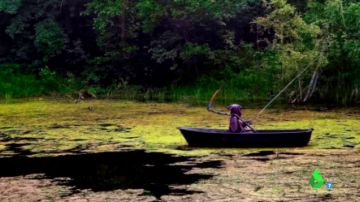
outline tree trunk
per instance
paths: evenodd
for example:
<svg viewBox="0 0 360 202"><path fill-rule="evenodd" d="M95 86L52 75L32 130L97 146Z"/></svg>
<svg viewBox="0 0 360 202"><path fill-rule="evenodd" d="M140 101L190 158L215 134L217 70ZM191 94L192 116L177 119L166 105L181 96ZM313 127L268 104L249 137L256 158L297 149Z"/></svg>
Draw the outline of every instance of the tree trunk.
<svg viewBox="0 0 360 202"><path fill-rule="evenodd" d="M124 44L125 44L127 36L127 27L126 20L127 14L128 0L123 0L122 4L120 20L121 22L121 43Z"/></svg>

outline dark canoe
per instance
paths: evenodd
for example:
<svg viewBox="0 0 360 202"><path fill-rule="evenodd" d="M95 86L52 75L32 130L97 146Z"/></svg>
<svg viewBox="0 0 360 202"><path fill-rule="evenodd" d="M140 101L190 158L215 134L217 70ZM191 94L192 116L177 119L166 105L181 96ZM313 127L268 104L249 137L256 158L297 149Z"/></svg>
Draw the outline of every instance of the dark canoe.
<svg viewBox="0 0 360 202"><path fill-rule="evenodd" d="M179 127L178 129L180 130L189 145L189 146L200 147L300 147L305 146L309 143L313 129L304 129L282 130L257 130L254 132L249 131L237 133L233 133L226 130L216 129L190 128L188 127Z"/></svg>

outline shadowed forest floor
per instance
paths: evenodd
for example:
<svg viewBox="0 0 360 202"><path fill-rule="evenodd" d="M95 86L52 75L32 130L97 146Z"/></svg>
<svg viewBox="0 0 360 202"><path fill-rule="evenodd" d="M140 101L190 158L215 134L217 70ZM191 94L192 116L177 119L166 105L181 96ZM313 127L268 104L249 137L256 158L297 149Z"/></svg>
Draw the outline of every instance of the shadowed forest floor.
<svg viewBox="0 0 360 202"><path fill-rule="evenodd" d="M360 198L360 110L359 108L332 110L319 109L315 110L274 109L266 111L254 124L254 128L314 128L313 136L308 147L303 148L203 149L187 147L185 141L176 127L181 126L227 128L228 118L206 112L205 107L194 107L181 104L140 103L109 100L86 101L77 104L63 100L33 100L33 101L5 103L0 104L0 201L12 200L17 201L58 200L83 201L87 199L93 201L180 201L239 201L285 201L353 201ZM314 169L319 169L326 180L334 183L334 189L329 191L324 187L318 190L312 189L308 182ZM256 109L244 109L244 117L252 118L260 110Z"/></svg>

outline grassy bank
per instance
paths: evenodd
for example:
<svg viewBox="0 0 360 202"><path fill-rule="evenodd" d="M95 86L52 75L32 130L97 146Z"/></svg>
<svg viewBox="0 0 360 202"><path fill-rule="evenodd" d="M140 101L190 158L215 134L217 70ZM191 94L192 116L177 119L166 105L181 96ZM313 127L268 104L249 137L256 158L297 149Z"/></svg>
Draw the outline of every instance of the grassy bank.
<svg viewBox="0 0 360 202"><path fill-rule="evenodd" d="M16 64L0 64L0 99L9 100L15 98L21 98L52 95L61 95L73 93L76 94L81 90L86 90L94 94L100 98L112 98L142 101L175 102L181 102L198 105L206 104L213 93L221 86L223 86L222 90L217 99L217 103L226 105L233 102L246 104L255 103L262 103L270 99L271 93L276 86L273 82L273 75L267 70L258 71L248 70L239 73L235 73L225 69L223 72L212 76L203 76L192 82L175 84L161 87L144 87L139 85L129 84L126 82L118 82L114 81L112 85L102 86L104 85L91 84L86 79L82 79L71 74L61 75L53 71L46 67L36 70L26 65ZM233 75L227 79L226 75Z"/></svg>
<svg viewBox="0 0 360 202"><path fill-rule="evenodd" d="M213 94L219 87L187 86L180 86L176 87L173 87L169 89L150 89L144 90L140 88L132 87L125 89L118 89L114 91L110 94L100 95L100 97L107 98L112 98L128 100L144 101L171 102L180 102L195 105L206 105ZM225 105L231 103L241 103L254 106L261 105L269 100L264 96L250 95L250 93L242 91L235 89L223 89L216 98L216 104Z"/></svg>
<svg viewBox="0 0 360 202"><path fill-rule="evenodd" d="M0 99L8 101L15 98L22 98L42 96L70 96L77 100L79 91L88 91L100 98L111 98L127 100L166 102L180 102L195 105L206 105L210 98L217 89L222 88L216 99L216 104L225 105L232 103L240 103L245 106L254 107L262 107L283 87L282 82L277 81L273 73L269 70L245 71L236 73L225 70L222 74L210 76L203 76L193 82L161 87L145 87L138 85L129 84L126 82L119 82L108 86L92 85L71 74L63 75L58 74L46 67L42 68L37 71L29 70L25 66L17 64L0 64ZM335 104L339 106L350 105L356 105L356 99L352 100L338 100L335 96L334 99L321 100L317 99L310 100L310 104ZM289 95L293 94L292 86L279 97L274 104L288 104L290 99ZM226 75L233 75L227 79L224 79Z"/></svg>
<svg viewBox="0 0 360 202"><path fill-rule="evenodd" d="M0 64L0 99L10 100L14 98L22 98L49 95L52 93L57 93L62 94L72 92L78 90L80 87L80 83L71 75L63 76L59 75L53 71L46 67L42 68L37 71L30 70L26 66L18 64Z"/></svg>
<svg viewBox="0 0 360 202"><path fill-rule="evenodd" d="M130 100L145 101L174 102L181 102L196 105L206 105L210 98L216 90L222 87L221 90L216 99L216 103L223 105L226 105L230 103L242 103L248 105L257 106L257 104L260 106L269 101L278 87L278 83L274 82L273 74L267 70L251 71L246 71L238 73L224 71L222 74L211 76L203 76L196 80L190 83L165 86L166 87L158 88L154 87L146 89L140 86L128 85L115 85L105 88L92 88L91 91L106 98L114 98ZM285 97L280 97L279 101L287 99ZM229 78L225 78L225 75L233 75ZM218 79L213 79L216 77L221 77Z"/></svg>

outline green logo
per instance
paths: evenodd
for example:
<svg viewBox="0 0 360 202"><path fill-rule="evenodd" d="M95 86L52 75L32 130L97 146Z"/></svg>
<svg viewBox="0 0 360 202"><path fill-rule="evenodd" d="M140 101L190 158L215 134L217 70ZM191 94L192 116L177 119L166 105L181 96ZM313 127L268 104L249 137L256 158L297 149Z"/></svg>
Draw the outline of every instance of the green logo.
<svg viewBox="0 0 360 202"><path fill-rule="evenodd" d="M315 189L321 188L324 183L324 180L320 173L320 171L316 169L316 170L313 171L312 176L310 179L310 185Z"/></svg>

